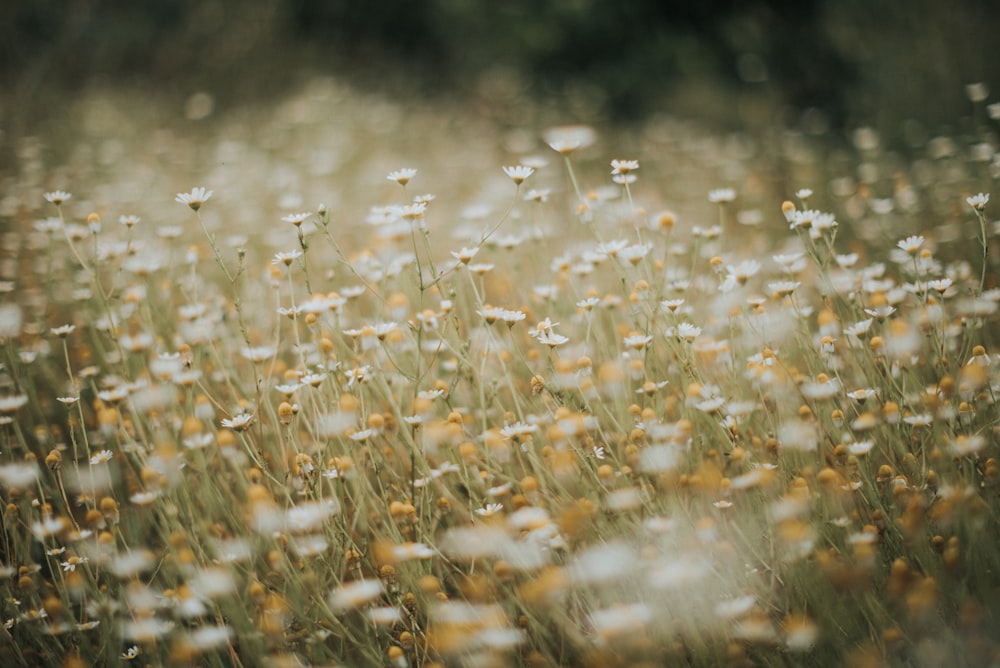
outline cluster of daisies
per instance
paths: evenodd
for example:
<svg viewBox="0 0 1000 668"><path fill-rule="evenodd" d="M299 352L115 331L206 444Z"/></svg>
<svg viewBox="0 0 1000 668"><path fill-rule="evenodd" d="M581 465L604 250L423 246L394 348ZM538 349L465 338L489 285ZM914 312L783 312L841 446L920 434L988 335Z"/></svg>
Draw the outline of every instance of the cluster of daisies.
<svg viewBox="0 0 1000 668"><path fill-rule="evenodd" d="M137 661L150 665L569 665L694 664L986 665L998 657L1000 558L991 539L1000 528L996 336L999 298L989 197L973 176L942 192L932 174L955 171L954 152L922 162L908 175L883 176L868 132L861 181L841 176L746 209L739 189L755 182L750 164L731 187L701 189L678 215L634 159L616 159L598 169L586 157L598 136L587 126L547 130L542 151L495 170L479 206L412 192L425 170L397 169L369 187L377 204L358 217L342 206L296 207L259 223L262 235L230 223L224 189L198 187L102 225L116 205L76 207L71 193L56 189L24 206L32 213L5 236L0 333L0 497L5 505L0 561L0 612L8 640L0 650L9 665L86 665ZM946 206L953 218L928 230L915 222Z"/></svg>

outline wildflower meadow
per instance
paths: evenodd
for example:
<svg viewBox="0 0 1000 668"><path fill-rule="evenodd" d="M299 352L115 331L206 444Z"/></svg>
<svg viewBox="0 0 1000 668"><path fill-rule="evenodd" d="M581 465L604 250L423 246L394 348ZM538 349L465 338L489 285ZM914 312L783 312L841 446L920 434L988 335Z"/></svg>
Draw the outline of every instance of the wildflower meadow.
<svg viewBox="0 0 1000 668"><path fill-rule="evenodd" d="M76 104L73 136L24 138L0 190L0 495L3 505L0 545L0 661L5 666L847 666L1000 666L1000 427L996 191L1000 108L970 85L971 124L899 152L863 126L841 141L786 131L767 136L719 135L663 115L637 127L597 129L541 115L507 129L428 106L405 106L318 80L278 105L177 125L155 104L95 93Z"/></svg>

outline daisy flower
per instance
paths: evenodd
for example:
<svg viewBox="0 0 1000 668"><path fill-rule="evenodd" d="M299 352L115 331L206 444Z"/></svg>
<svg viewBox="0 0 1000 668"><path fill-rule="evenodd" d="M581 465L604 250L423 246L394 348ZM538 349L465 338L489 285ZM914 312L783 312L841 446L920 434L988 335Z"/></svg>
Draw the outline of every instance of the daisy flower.
<svg viewBox="0 0 1000 668"><path fill-rule="evenodd" d="M253 420L253 414L248 413L244 413L229 419L223 419L220 424L224 428L231 429L235 431L243 431L249 427Z"/></svg>
<svg viewBox="0 0 1000 668"><path fill-rule="evenodd" d="M626 160L616 159L611 161L612 175L625 175L631 172L639 169L639 162L636 160Z"/></svg>
<svg viewBox="0 0 1000 668"><path fill-rule="evenodd" d="M987 203L988 203L990 196L988 193L978 193L977 195L966 198L966 202L974 209L980 212L984 210Z"/></svg>
<svg viewBox="0 0 1000 668"><path fill-rule="evenodd" d="M925 240L923 236L917 235L913 235L897 242L897 247L912 255L919 251Z"/></svg>
<svg viewBox="0 0 1000 668"><path fill-rule="evenodd" d="M708 196L708 201L712 203L726 203L734 201L736 196L734 189L730 188L720 188L709 191Z"/></svg>
<svg viewBox="0 0 1000 668"><path fill-rule="evenodd" d="M178 193L175 198L175 201L186 205L194 211L197 211L213 196L214 192L203 187L195 187L188 193Z"/></svg>
<svg viewBox="0 0 1000 668"><path fill-rule="evenodd" d="M407 185L410 180L416 175L417 170L412 168L404 168L390 172L387 176L387 180L393 181L402 186Z"/></svg>
<svg viewBox="0 0 1000 668"><path fill-rule="evenodd" d="M535 170L533 168L523 165L518 165L516 166L507 166L503 167L504 173L518 186L533 174Z"/></svg>
<svg viewBox="0 0 1000 668"><path fill-rule="evenodd" d="M91 465L97 465L109 462L113 457L113 453L109 450L101 450L91 457L90 462Z"/></svg>
<svg viewBox="0 0 1000 668"><path fill-rule="evenodd" d="M44 198L48 201L56 206L59 206L73 197L70 193L60 190L44 193Z"/></svg>

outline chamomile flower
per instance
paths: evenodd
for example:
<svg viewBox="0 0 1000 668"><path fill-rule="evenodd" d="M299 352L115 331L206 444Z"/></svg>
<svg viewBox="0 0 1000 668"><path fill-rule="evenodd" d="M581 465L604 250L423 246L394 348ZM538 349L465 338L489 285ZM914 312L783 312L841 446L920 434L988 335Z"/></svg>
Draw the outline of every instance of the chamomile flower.
<svg viewBox="0 0 1000 668"><path fill-rule="evenodd" d="M735 200L736 196L735 190L731 188L719 188L708 191L708 201L711 203L719 203L719 204L731 202Z"/></svg>
<svg viewBox="0 0 1000 668"><path fill-rule="evenodd" d="M974 209L979 212L982 212L989 200L990 196L988 193L979 193L976 195L966 198L966 202Z"/></svg>
<svg viewBox="0 0 1000 668"><path fill-rule="evenodd" d="M393 181L402 186L406 186L413 177L417 174L417 170L412 168L403 168L391 172L387 175L386 180Z"/></svg>
<svg viewBox="0 0 1000 668"><path fill-rule="evenodd" d="M98 465L106 463L113 459L113 453L109 450L101 450L92 456L90 460L90 465Z"/></svg>
<svg viewBox="0 0 1000 668"><path fill-rule="evenodd" d="M503 167L504 173L513 181L515 185L520 185L528 178L533 175L535 170L531 167L523 165L519 165L515 166L507 166Z"/></svg>
<svg viewBox="0 0 1000 668"><path fill-rule="evenodd" d="M49 202L56 206L60 206L65 202L72 198L71 194L65 191L59 190L44 193L44 198Z"/></svg>
<svg viewBox="0 0 1000 668"><path fill-rule="evenodd" d="M281 218L283 222L290 223L297 227L299 227L314 214L310 212L303 212L301 213L289 214Z"/></svg>
<svg viewBox="0 0 1000 668"><path fill-rule="evenodd" d="M639 169L639 162L636 160L628 160L616 159L611 161L612 175L627 175L634 171Z"/></svg>
<svg viewBox="0 0 1000 668"><path fill-rule="evenodd" d="M919 252L925 240L923 236L917 235L913 235L897 242L897 247L912 255Z"/></svg>
<svg viewBox="0 0 1000 668"><path fill-rule="evenodd" d="M544 140L552 149L561 154L567 155L590 146L596 141L596 135L593 129L588 126L577 125L575 126L559 126L548 129L544 134Z"/></svg>
<svg viewBox="0 0 1000 668"><path fill-rule="evenodd" d="M203 187L195 187L188 193L178 193L175 198L175 201L186 205L194 211L197 211L213 196L214 192Z"/></svg>
<svg viewBox="0 0 1000 668"><path fill-rule="evenodd" d="M223 428L230 429L234 431L243 431L247 429L253 421L254 417L252 413L243 413L227 419L223 419L220 424Z"/></svg>

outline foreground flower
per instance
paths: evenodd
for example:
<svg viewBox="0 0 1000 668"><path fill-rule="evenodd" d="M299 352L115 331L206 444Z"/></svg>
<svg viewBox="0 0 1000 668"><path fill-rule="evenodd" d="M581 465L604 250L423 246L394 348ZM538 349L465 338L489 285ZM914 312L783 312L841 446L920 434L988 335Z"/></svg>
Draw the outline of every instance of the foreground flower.
<svg viewBox="0 0 1000 668"><path fill-rule="evenodd" d="M178 193L175 199L176 202L185 204L194 211L198 211L206 201L207 202L212 196L214 192L203 187L194 187L190 193Z"/></svg>

